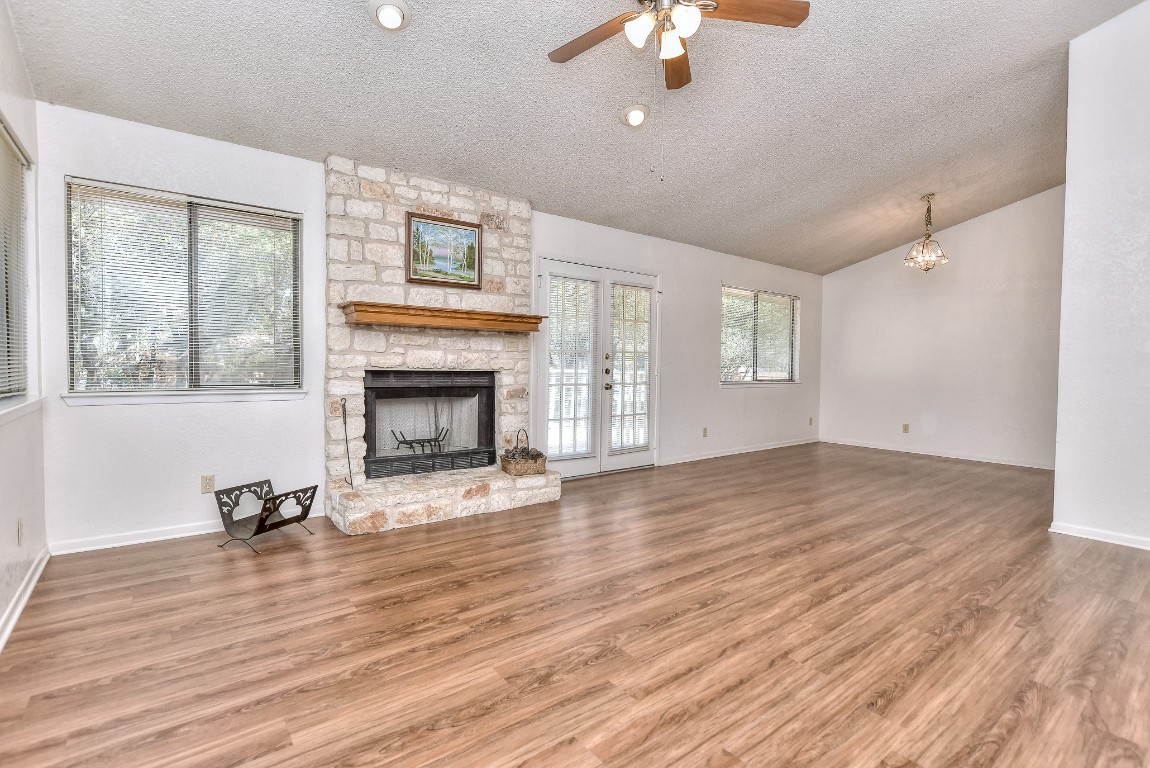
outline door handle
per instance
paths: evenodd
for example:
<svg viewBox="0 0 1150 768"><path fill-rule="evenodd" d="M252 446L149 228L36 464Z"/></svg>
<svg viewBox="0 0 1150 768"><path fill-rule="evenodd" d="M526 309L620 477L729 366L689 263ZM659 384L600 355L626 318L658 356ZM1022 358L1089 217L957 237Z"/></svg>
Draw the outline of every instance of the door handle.
<svg viewBox="0 0 1150 768"><path fill-rule="evenodd" d="M606 375L610 375L611 373L611 369L609 368L605 368L604 370L604 374Z"/></svg>
<svg viewBox="0 0 1150 768"><path fill-rule="evenodd" d="M613 389L613 384L610 382L608 382L604 384L604 389L609 391Z"/></svg>

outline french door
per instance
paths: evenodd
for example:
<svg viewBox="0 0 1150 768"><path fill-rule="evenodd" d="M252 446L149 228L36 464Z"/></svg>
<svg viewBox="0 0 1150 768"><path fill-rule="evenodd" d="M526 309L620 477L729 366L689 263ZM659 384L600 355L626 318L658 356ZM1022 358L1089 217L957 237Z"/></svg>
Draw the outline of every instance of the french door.
<svg viewBox="0 0 1150 768"><path fill-rule="evenodd" d="M542 396L534 427L537 441L548 456L550 465L567 477L653 465L655 456L655 362L658 300L657 277L541 259L540 312L548 317L535 340L536 374L535 391Z"/></svg>

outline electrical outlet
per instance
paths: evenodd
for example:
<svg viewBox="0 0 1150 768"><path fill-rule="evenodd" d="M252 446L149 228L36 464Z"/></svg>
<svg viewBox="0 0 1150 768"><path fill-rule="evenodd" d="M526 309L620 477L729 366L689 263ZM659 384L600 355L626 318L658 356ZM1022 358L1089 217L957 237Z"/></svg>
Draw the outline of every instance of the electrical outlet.
<svg viewBox="0 0 1150 768"><path fill-rule="evenodd" d="M708 429L709 428L705 427L703 429L703 436L705 439L708 435Z"/></svg>
<svg viewBox="0 0 1150 768"><path fill-rule="evenodd" d="M902 431L905 435L906 434L910 432L910 425L906 423L905 422L902 426Z"/></svg>
<svg viewBox="0 0 1150 768"><path fill-rule="evenodd" d="M215 482L215 478L214 473L210 475L201 475L200 482L200 490L201 494L213 493L216 489Z"/></svg>
<svg viewBox="0 0 1150 768"><path fill-rule="evenodd" d="M17 520L17 545L18 547L22 546L23 534L23 528L24 526L22 518Z"/></svg>

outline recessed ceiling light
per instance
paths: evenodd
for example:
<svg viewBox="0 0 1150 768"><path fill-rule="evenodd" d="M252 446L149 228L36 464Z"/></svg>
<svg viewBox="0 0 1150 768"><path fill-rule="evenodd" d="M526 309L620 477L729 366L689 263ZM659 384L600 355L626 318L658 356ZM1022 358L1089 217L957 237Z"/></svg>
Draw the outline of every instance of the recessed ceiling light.
<svg viewBox="0 0 1150 768"><path fill-rule="evenodd" d="M637 104L625 108L621 114L621 119L624 124L630 127L636 128L642 125L646 121L649 111L645 105Z"/></svg>
<svg viewBox="0 0 1150 768"><path fill-rule="evenodd" d="M388 31L399 31L407 27L411 19L411 11L405 0L371 0L368 10L371 18L381 28Z"/></svg>

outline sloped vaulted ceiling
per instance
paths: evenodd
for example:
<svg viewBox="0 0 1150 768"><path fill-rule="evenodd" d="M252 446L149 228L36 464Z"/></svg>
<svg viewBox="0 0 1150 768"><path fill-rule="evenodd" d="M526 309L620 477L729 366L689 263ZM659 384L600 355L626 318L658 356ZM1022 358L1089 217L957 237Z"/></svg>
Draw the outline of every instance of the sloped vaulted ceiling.
<svg viewBox="0 0 1150 768"><path fill-rule="evenodd" d="M1135 0L887 0L814 0L808 22L796 31L708 19L690 43L694 82L677 93L654 89L655 53L632 50L622 35L561 66L546 60L547 51L635 5L629 0L558 2L411 0L414 21L403 34L385 34L368 20L365 0L218 0L154 3L96 0L8 0L38 98L87 110L316 160L333 153L527 196L541 210L823 274L912 240L921 228L920 194L937 191L936 224L943 228L1057 185L1064 179L1068 40L1135 4ZM650 102L655 118L639 130L627 129L617 117L624 105Z"/></svg>

